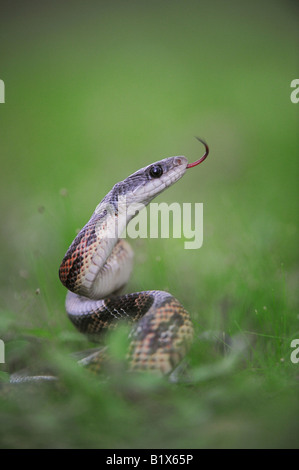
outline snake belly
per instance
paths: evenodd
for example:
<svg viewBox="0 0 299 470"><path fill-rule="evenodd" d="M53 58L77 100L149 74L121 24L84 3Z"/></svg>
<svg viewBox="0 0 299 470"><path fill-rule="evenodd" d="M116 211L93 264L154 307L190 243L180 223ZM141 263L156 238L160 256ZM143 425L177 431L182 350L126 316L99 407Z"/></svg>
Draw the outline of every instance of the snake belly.
<svg viewBox="0 0 299 470"><path fill-rule="evenodd" d="M94 341L99 341L103 332L116 327L122 319L132 323L128 356L129 370L155 370L167 375L177 366L186 354L193 338L193 327L189 314L177 299L165 291L151 290L119 295L117 294L129 280L133 264L133 251L129 244L120 235L133 217L156 196L179 180L185 173L188 162L184 156L166 158L141 169L115 185L96 208L90 219L78 234L64 256L59 271L60 280L68 290L66 298L66 310L70 319L77 329ZM90 362L95 369L101 363L103 356L100 352L92 355Z"/></svg>

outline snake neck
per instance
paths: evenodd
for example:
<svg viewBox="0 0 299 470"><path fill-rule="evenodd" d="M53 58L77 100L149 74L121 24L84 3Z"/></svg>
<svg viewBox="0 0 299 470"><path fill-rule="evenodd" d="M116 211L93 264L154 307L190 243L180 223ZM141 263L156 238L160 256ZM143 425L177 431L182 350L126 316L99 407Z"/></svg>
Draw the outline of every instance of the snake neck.
<svg viewBox="0 0 299 470"><path fill-rule="evenodd" d="M124 285L128 280L131 273L133 261L133 251L128 243L119 239L129 221L133 218L134 214L129 210L124 198L120 198L118 203L114 193L112 198L108 194L95 210L90 219L78 234L67 251L62 261L59 271L59 276L62 283L69 291L90 298L97 299L102 298Z"/></svg>

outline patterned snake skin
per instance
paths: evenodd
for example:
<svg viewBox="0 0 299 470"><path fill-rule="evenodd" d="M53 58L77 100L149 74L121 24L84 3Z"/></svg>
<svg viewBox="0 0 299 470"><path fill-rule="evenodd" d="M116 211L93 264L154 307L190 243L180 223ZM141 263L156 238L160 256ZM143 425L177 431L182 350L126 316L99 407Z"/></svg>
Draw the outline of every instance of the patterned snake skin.
<svg viewBox="0 0 299 470"><path fill-rule="evenodd" d="M166 158L139 170L114 186L97 207L90 219L76 237L63 258L59 271L59 276L62 283L68 290L66 301L66 311L73 324L93 341L99 341L101 332L115 327L124 318L132 323L128 356L130 370L155 370L165 374L170 373L184 357L193 338L193 327L188 313L176 298L164 291L146 291L122 295L118 295L119 290L127 283L131 273L133 261L133 252L129 244L119 236L133 217L156 196L180 179L188 168L196 165L205 159L209 151L207 145L202 141L206 148L206 153L199 161L189 164L184 156ZM85 363L93 369L97 369L103 358L100 352L96 352Z"/></svg>

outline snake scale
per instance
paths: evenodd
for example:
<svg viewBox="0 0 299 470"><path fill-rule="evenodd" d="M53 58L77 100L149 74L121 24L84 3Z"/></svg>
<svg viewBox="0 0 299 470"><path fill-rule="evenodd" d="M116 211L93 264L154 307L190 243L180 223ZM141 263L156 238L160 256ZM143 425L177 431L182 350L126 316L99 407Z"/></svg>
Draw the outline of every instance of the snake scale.
<svg viewBox="0 0 299 470"><path fill-rule="evenodd" d="M198 165L208 156L209 148L203 140L197 139L205 145L205 154L196 162L188 164L187 158L183 156L169 157L142 168L115 185L96 208L90 219L77 235L64 256L59 271L59 278L68 291L66 298L66 310L70 319L77 329L94 341L99 341L102 332L115 327L123 318L132 323L128 356L129 369L138 371L145 370L155 370L167 375L176 367L185 355L193 337L193 327L189 314L177 299L167 292L154 290L120 295L120 290L128 281L132 270L133 260L133 251L127 241L118 236L133 217L156 196L179 180L185 173L186 169ZM101 352L97 352L88 359L92 369L96 369L102 360ZM134 210L127 211L133 204Z"/></svg>

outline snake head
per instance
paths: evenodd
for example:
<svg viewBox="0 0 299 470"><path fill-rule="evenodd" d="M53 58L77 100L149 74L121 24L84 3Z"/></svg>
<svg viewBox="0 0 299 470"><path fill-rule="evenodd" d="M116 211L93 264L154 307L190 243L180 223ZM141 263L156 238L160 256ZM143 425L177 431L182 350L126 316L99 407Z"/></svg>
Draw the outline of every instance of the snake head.
<svg viewBox="0 0 299 470"><path fill-rule="evenodd" d="M95 212L99 212L104 204L109 204L112 210L111 213L117 212L126 214L128 206L134 209L136 214L144 207L151 202L151 200L180 179L185 173L186 169L196 166L205 160L209 153L208 145L202 140L197 138L205 147L205 154L198 160L190 164L185 156L175 156L166 158L151 164L137 171L122 181L116 184L97 207Z"/></svg>
<svg viewBox="0 0 299 470"><path fill-rule="evenodd" d="M127 204L136 203L147 205L152 199L180 179L184 174L187 168L188 162L187 158L183 156L175 156L163 159L145 167L132 174L123 181L115 185L112 190L114 196L122 196L126 198Z"/></svg>

